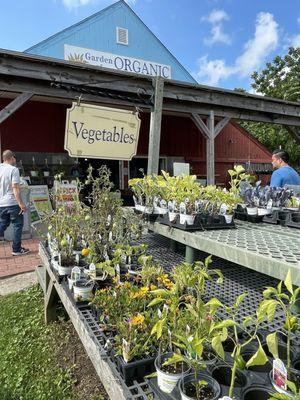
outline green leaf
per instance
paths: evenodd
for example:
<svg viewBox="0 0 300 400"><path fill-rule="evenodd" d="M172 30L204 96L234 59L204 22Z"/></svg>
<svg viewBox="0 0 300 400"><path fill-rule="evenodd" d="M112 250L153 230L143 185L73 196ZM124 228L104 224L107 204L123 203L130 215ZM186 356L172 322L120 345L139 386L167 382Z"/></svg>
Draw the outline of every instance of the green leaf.
<svg viewBox="0 0 300 400"><path fill-rule="evenodd" d="M247 326L249 323L250 322L254 321L252 320L254 319L250 316L248 316L244 318L243 323L242 321L243 326Z"/></svg>
<svg viewBox="0 0 300 400"><path fill-rule="evenodd" d="M287 384L288 388L293 392L291 393L297 394L297 388L294 382L287 380Z"/></svg>
<svg viewBox="0 0 300 400"><path fill-rule="evenodd" d="M217 354L218 356L224 360L225 356L224 349L222 343L221 338L218 334L218 336L213 337L212 342L212 347Z"/></svg>
<svg viewBox="0 0 300 400"><path fill-rule="evenodd" d="M147 306L147 307L151 307L155 305L160 304L165 301L163 300L165 299L160 298L156 298L152 300Z"/></svg>
<svg viewBox="0 0 300 400"><path fill-rule="evenodd" d="M246 293L244 293L238 296L234 305L237 309L239 306L246 297L248 294Z"/></svg>
<svg viewBox="0 0 300 400"><path fill-rule="evenodd" d="M268 348L274 359L279 358L278 353L278 340L276 332L274 332L268 335L267 335L266 339L268 347Z"/></svg>
<svg viewBox="0 0 300 400"><path fill-rule="evenodd" d="M226 328L234 326L237 326L237 323L235 321L228 319L229 320L224 320L219 323L218 323L214 326L213 330L219 329Z"/></svg>
<svg viewBox="0 0 300 400"><path fill-rule="evenodd" d="M157 377L157 372L154 372L148 375L144 376L144 378L149 379Z"/></svg>
<svg viewBox="0 0 300 400"><path fill-rule="evenodd" d="M157 289L150 292L156 296L161 297L169 297L170 294L169 291L168 291L164 289Z"/></svg>
<svg viewBox="0 0 300 400"><path fill-rule="evenodd" d="M256 353L250 358L246 364L246 366L247 368L251 366L259 365L263 365L267 363L268 361L268 359L261 345L259 345L259 347Z"/></svg>
<svg viewBox="0 0 300 400"><path fill-rule="evenodd" d="M163 327L165 323L166 319L164 318L160 320L153 326L153 327L151 331L151 335L155 334L156 332L157 339L161 339L160 338L162 335Z"/></svg>
<svg viewBox="0 0 300 400"><path fill-rule="evenodd" d="M244 370L246 365L246 362L242 356L243 355L239 355L239 356L234 357L234 361L235 361L237 366L240 370Z"/></svg>
<svg viewBox="0 0 300 400"><path fill-rule="evenodd" d="M179 362L184 362L185 360L185 358L180 354L174 353L170 358L163 363L163 366L166 366L178 363Z"/></svg>
<svg viewBox="0 0 300 400"><path fill-rule="evenodd" d="M223 307L223 305L217 298L213 298L211 299L204 305L209 306L213 308L216 308Z"/></svg>
<svg viewBox="0 0 300 400"><path fill-rule="evenodd" d="M290 268L288 272L285 280L284 283L288 291L293 295L293 291L292 276Z"/></svg>

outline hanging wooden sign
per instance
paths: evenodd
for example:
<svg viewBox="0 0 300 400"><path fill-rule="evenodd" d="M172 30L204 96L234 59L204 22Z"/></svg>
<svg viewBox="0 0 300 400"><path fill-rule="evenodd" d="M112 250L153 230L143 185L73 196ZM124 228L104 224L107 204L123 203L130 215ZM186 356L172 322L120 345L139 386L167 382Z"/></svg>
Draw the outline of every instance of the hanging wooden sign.
<svg viewBox="0 0 300 400"><path fill-rule="evenodd" d="M73 102L72 108L67 110L64 148L68 151L69 155L73 157L93 158L119 160L131 160L134 155L136 155L140 128L140 120L136 113L126 110L103 107L87 104L82 104L78 105L77 102Z"/></svg>

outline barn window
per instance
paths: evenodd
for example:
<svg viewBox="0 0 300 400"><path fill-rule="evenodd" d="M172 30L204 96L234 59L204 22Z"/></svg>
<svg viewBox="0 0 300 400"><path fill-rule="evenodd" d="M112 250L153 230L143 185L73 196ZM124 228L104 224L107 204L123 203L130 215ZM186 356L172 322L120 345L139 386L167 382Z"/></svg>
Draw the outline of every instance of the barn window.
<svg viewBox="0 0 300 400"><path fill-rule="evenodd" d="M117 43L119 44L128 45L128 30L124 28L118 27L117 28L116 32L117 36Z"/></svg>

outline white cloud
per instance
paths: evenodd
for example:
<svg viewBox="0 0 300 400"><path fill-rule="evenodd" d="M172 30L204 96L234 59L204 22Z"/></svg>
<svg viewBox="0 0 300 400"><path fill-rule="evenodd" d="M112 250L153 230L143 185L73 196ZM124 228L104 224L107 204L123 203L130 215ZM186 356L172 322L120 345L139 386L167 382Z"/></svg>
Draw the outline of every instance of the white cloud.
<svg viewBox="0 0 300 400"><path fill-rule="evenodd" d="M228 77L232 74L232 68L227 66L226 65L225 60L219 59L208 61L207 56L202 56L198 61L198 66L199 70L195 75L195 77L200 83L205 84L210 86L214 86L218 85L219 81Z"/></svg>
<svg viewBox="0 0 300 400"><path fill-rule="evenodd" d="M231 37L223 31L223 21L226 21L230 19L227 13L223 10L214 10L207 16L202 18L203 21L207 21L208 22L212 25L211 30L211 37L207 38L204 38L204 43L207 45L212 45L212 44L220 42L226 44L230 44L231 42Z"/></svg>
<svg viewBox="0 0 300 400"><path fill-rule="evenodd" d="M293 36L289 39L289 45L292 47L300 47L300 34Z"/></svg>
<svg viewBox="0 0 300 400"><path fill-rule="evenodd" d="M236 75L239 77L243 77L247 76L260 67L268 55L276 48L279 39L278 30L278 25L272 14L262 12L257 15L254 37L245 44L243 53L237 57L233 65L226 65L226 61L221 59L213 60L208 60L207 57L203 57L198 60L199 69L195 75L199 82L211 85L218 85L220 81L227 78L232 75Z"/></svg>

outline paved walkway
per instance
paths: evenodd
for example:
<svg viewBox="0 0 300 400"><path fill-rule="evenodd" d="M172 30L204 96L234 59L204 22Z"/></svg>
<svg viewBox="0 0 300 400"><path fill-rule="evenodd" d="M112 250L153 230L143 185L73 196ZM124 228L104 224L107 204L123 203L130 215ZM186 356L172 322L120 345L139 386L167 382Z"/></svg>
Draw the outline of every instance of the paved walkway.
<svg viewBox="0 0 300 400"><path fill-rule="evenodd" d="M35 267L41 263L38 253L38 247L39 241L38 237L33 239L22 240L22 246L31 250L29 254L22 256L18 256L16 257L12 256L11 242L8 242L0 244L0 279L26 272L33 271Z"/></svg>
<svg viewBox="0 0 300 400"><path fill-rule="evenodd" d="M37 282L37 277L35 271L34 272L30 272L24 273L14 276L3 279L0 279L0 297L8 295L25 289Z"/></svg>

